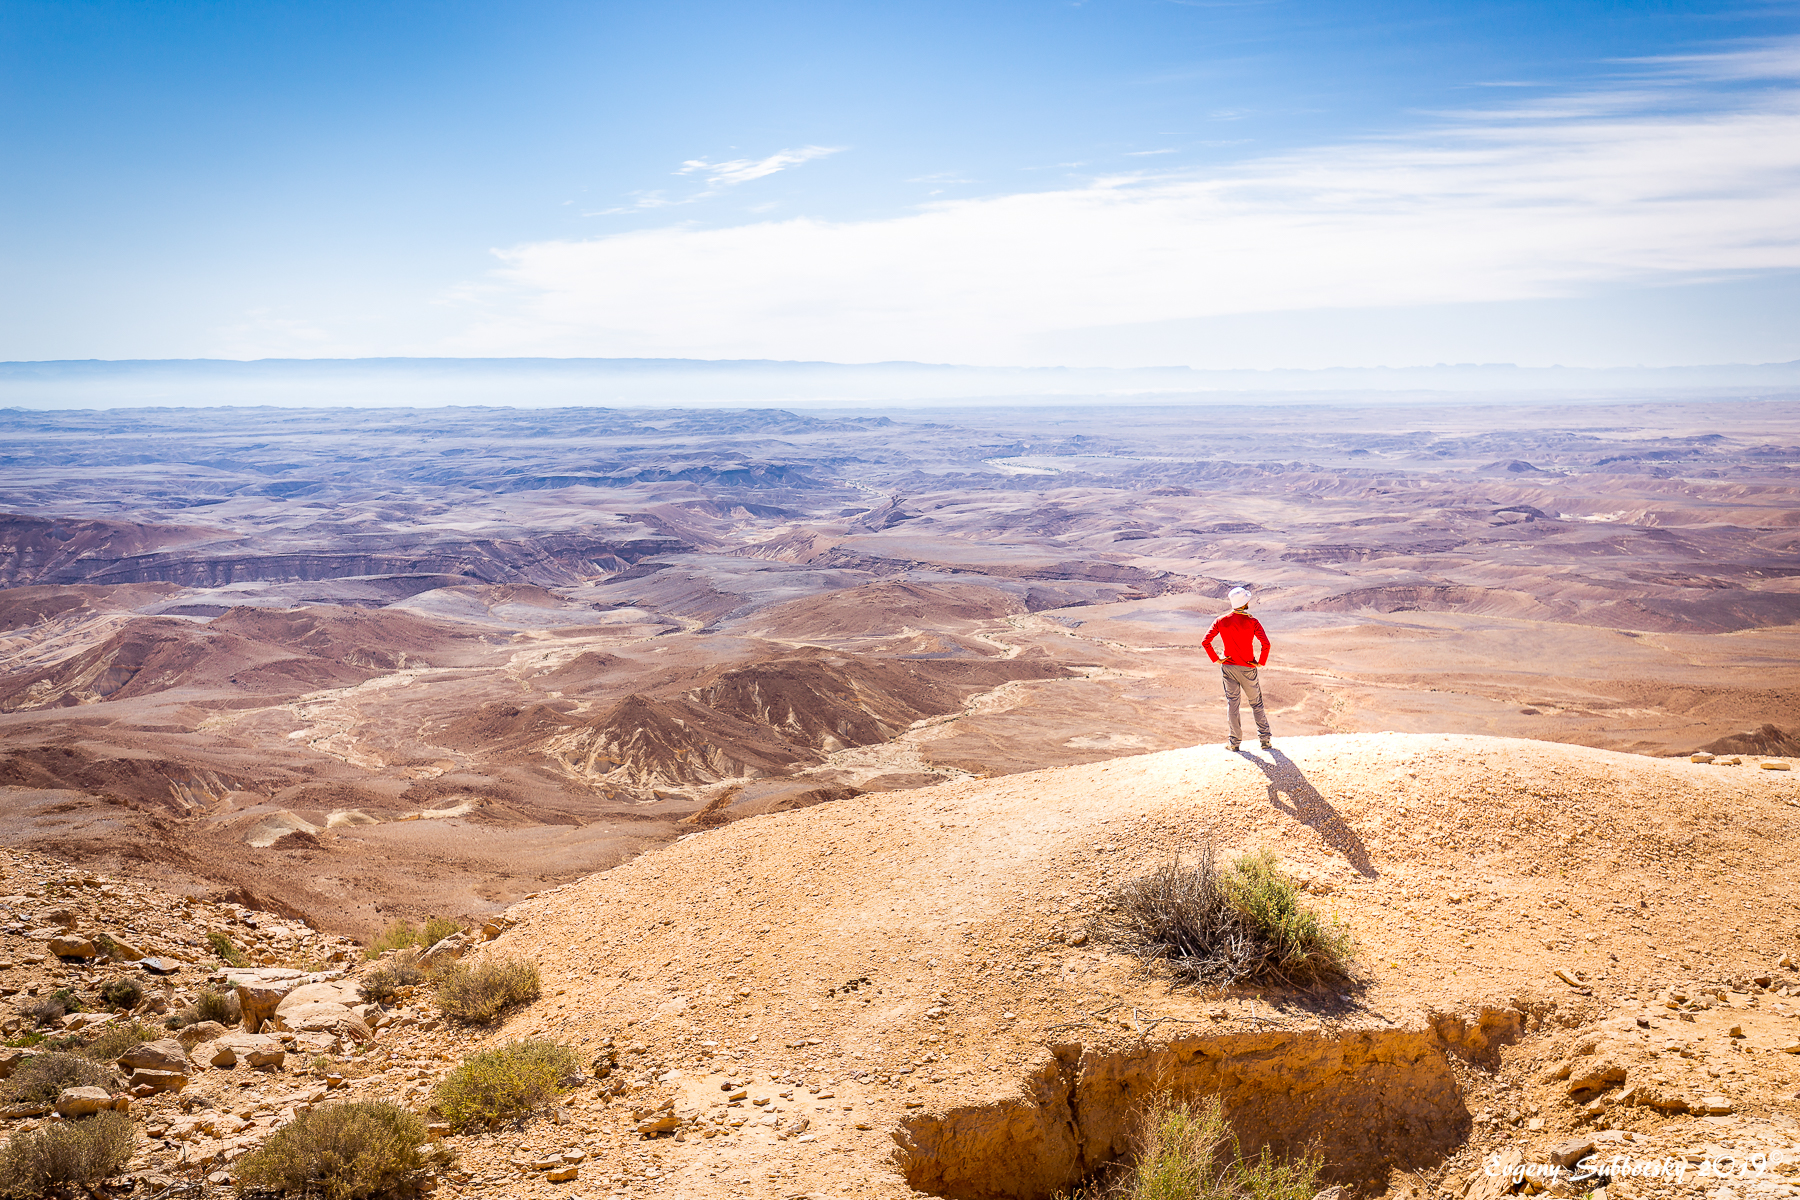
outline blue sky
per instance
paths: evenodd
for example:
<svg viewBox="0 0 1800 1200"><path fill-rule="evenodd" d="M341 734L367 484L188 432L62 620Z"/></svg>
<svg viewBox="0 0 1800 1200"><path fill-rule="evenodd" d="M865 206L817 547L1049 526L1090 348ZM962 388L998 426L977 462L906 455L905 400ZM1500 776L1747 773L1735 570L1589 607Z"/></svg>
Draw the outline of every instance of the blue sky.
<svg viewBox="0 0 1800 1200"><path fill-rule="evenodd" d="M1322 3L1297 0L1103 0L994 3L257 3L1 3L0 359L532 354L1253 367L1488 361L1595 366L1800 359L1800 5L1793 3Z"/></svg>

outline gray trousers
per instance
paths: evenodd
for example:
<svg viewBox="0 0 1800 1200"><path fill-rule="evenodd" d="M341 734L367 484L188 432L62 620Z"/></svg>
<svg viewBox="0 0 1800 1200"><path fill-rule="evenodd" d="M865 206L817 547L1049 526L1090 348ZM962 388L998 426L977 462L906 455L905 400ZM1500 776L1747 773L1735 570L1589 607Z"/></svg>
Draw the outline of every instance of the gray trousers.
<svg viewBox="0 0 1800 1200"><path fill-rule="evenodd" d="M1230 736L1233 741L1242 741L1242 726L1240 708L1240 694L1248 697L1259 735L1266 738L1271 735L1256 667L1230 664L1221 664Z"/></svg>

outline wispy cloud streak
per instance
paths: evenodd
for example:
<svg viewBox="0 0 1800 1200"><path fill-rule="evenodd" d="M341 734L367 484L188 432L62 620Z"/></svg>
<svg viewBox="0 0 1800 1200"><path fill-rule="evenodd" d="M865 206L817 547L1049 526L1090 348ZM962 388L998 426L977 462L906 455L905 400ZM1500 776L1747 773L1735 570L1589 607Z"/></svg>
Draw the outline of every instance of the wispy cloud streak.
<svg viewBox="0 0 1800 1200"><path fill-rule="evenodd" d="M1660 83L1638 72L1612 89L1436 118L1417 132L1259 159L1208 174L1142 173L1095 180L1077 188L941 202L895 218L851 222L769 221L717 229L671 227L582 241L548 241L506 248L466 344L481 351L1011 362L1056 331L1259 311L1470 302L1570 295L1604 284L1800 266L1800 59L1781 46L1655 64ZM692 173L745 174L772 160L695 164ZM1706 80L1753 78L1762 86L1705 91Z"/></svg>

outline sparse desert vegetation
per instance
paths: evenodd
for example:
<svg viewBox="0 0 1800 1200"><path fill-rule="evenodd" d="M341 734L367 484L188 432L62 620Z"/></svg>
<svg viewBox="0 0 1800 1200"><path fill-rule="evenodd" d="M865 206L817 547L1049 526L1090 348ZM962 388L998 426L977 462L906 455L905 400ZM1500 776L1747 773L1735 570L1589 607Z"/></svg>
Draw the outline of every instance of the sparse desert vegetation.
<svg viewBox="0 0 1800 1200"><path fill-rule="evenodd" d="M467 1024L476 1024L490 1021L509 1009L536 999L542 994L541 974L535 963L514 958L494 957L472 963L454 962L436 976L436 1004L442 1014L451 1020Z"/></svg>
<svg viewBox="0 0 1800 1200"><path fill-rule="evenodd" d="M239 1193L273 1193L280 1196L321 1197L325 1200L361 1200L391 1192L410 1176L430 1165L443 1165L446 1156L426 1149L426 1128L416 1115L393 1103L348 1101L328 1104L301 1115L274 1133L260 1148L237 1164Z"/></svg>
<svg viewBox="0 0 1800 1200"><path fill-rule="evenodd" d="M64 1089L80 1087L109 1087L117 1080L112 1070L79 1053L57 1051L37 1055L23 1061L0 1086L8 1102L15 1104L44 1104L54 1102Z"/></svg>
<svg viewBox="0 0 1800 1200"><path fill-rule="evenodd" d="M1217 851L1210 841L1201 847L1191 868L1171 861L1144 877L1121 884L1104 898L1100 929L1105 937L1147 960L1159 962L1178 980L1219 988L1244 983L1298 987L1343 983L1351 976L1354 940L1348 930L1306 906L1294 881L1284 877L1268 849L1235 856L1223 871L1217 865Z"/></svg>
<svg viewBox="0 0 1800 1200"><path fill-rule="evenodd" d="M580 1074L580 1062L570 1047L547 1040L534 1039L510 1043L469 1056L439 1084L434 1094L435 1105L453 1127L463 1130L521 1120L554 1101Z"/></svg>
<svg viewBox="0 0 1800 1200"><path fill-rule="evenodd" d="M34 1200L69 1195L76 1188L87 1190L106 1178L117 1175L129 1160L138 1139L133 1122L123 1113L105 1112L77 1121L58 1122L35 1131L14 1133L0 1150L0 1196Z"/></svg>

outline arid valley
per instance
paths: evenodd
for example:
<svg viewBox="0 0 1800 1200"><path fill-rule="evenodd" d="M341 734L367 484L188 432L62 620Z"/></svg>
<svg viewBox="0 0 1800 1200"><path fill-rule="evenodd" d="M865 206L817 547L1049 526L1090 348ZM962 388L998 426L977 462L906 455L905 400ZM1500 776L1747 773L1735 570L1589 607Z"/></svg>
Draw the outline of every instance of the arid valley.
<svg viewBox="0 0 1800 1200"><path fill-rule="evenodd" d="M138 410L5 414L0 486L0 765L6 841L190 890L248 893L327 928L365 936L396 916L476 916L683 835L747 816L877 792L1223 742L1219 681L1198 644L1232 584L1249 584L1276 648L1265 678L1277 736L1380 731L1495 734L1664 756L1706 747L1782 755L1800 751L1800 416L1783 402L1539 405L1519 402L1006 408L825 416L773 410Z"/></svg>

